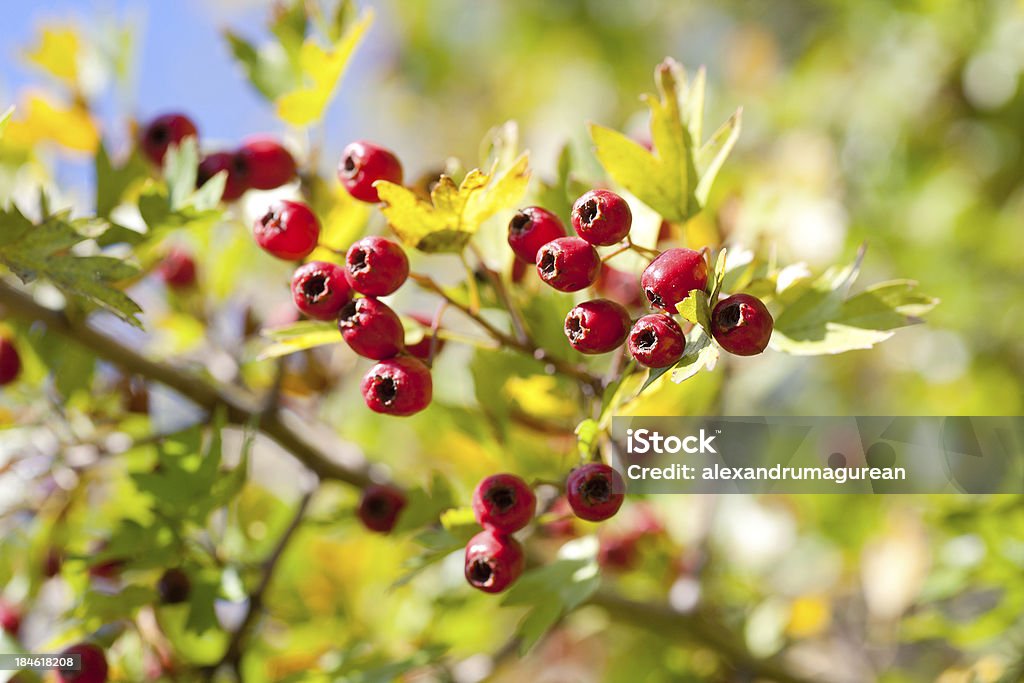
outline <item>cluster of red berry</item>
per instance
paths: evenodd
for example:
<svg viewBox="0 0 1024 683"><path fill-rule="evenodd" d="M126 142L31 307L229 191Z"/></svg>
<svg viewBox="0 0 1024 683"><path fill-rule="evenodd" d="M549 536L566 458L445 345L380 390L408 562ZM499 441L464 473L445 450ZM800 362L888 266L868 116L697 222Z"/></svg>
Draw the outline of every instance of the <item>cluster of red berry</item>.
<svg viewBox="0 0 1024 683"><path fill-rule="evenodd" d="M11 338L4 336L0 336L0 386L5 386L15 381L21 372L21 361L19 353Z"/></svg>

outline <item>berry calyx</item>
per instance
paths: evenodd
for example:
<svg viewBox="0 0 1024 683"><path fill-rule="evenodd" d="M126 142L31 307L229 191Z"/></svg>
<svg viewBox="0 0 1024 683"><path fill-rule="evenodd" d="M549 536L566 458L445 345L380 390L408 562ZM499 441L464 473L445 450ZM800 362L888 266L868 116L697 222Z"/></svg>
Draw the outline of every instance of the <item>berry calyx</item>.
<svg viewBox="0 0 1024 683"><path fill-rule="evenodd" d="M593 246L579 237L562 237L547 243L538 250L536 260L537 271L543 281L559 291L572 292L586 288L596 280L601 268L601 257Z"/></svg>
<svg viewBox="0 0 1024 683"><path fill-rule="evenodd" d="M161 166L167 151L171 144L179 145L186 137L198 137L197 128L190 118L181 113L169 113L153 119L142 131L139 144L144 155L156 165Z"/></svg>
<svg viewBox="0 0 1024 683"><path fill-rule="evenodd" d="M620 196L608 190L599 189L589 191L578 198L573 207L571 215L572 224L578 235L589 243L600 246L607 246L618 243L629 234L632 218L631 210L625 200Z"/></svg>
<svg viewBox="0 0 1024 683"><path fill-rule="evenodd" d="M361 239L351 245L346 254L346 271L349 282L353 289L368 296L386 296L397 290L407 279L409 272L409 260L399 244L378 236L370 236Z"/></svg>
<svg viewBox="0 0 1024 683"><path fill-rule="evenodd" d="M250 189L269 190L285 185L296 176L296 162L288 150L277 141L269 137L255 137L247 140L236 153L236 166L240 169L244 169L245 179Z"/></svg>
<svg viewBox="0 0 1024 683"><path fill-rule="evenodd" d="M401 511L407 503L405 496L399 489L388 485L370 485L364 489L357 511L358 517L367 529L381 533L389 533L394 527Z"/></svg>
<svg viewBox="0 0 1024 683"><path fill-rule="evenodd" d="M20 373L21 367L20 356L12 340L5 336L0 336L0 386L5 386L15 381Z"/></svg>
<svg viewBox="0 0 1024 683"><path fill-rule="evenodd" d="M577 517L590 521L603 521L615 515L623 503L625 487L623 480L617 471L604 463L589 463L574 470L570 474L566 482L567 499Z"/></svg>
<svg viewBox="0 0 1024 683"><path fill-rule="evenodd" d="M361 383L361 392L368 407L375 412L397 416L409 416L422 410L428 406L432 397L432 381L429 369L420 361L409 356L401 356L378 363L365 375Z"/></svg>
<svg viewBox="0 0 1024 683"><path fill-rule="evenodd" d="M94 643L79 643L67 648L60 654L65 655L79 655L81 665L79 670L57 670L57 683L106 683L108 674L108 666L104 651Z"/></svg>
<svg viewBox="0 0 1024 683"><path fill-rule="evenodd" d="M748 356L759 354L767 347L774 327L774 320L765 305L757 298L751 295L742 293L733 295L717 303L712 311L711 320L711 331L714 338L725 350L735 355Z"/></svg>
<svg viewBox="0 0 1024 683"><path fill-rule="evenodd" d="M629 333L628 346L630 353L637 362L647 367L654 368L667 367L677 362L682 358L685 348L685 336L682 329L674 319L666 314L657 313L644 316L637 320Z"/></svg>
<svg viewBox="0 0 1024 683"><path fill-rule="evenodd" d="M402 351L404 343L404 330L398 315L388 306L374 298L359 298L350 301L341 308L338 317L338 326L343 338L353 351L361 356L375 360L391 359Z"/></svg>
<svg viewBox="0 0 1024 683"><path fill-rule="evenodd" d="M0 600L0 629L12 637L16 638L20 630L22 621L22 614L18 607L3 600Z"/></svg>
<svg viewBox="0 0 1024 683"><path fill-rule="evenodd" d="M380 179L401 185L403 178L403 171L400 161L390 150L364 141L358 141L349 144L344 150L337 171L338 179L352 197L370 203L376 203L380 201L377 189L372 185Z"/></svg>
<svg viewBox="0 0 1024 683"><path fill-rule="evenodd" d="M514 538L496 533L490 530L485 530L472 537L466 547L464 569L465 577L471 586L486 593L500 593L517 580L522 573L525 563L522 547Z"/></svg>
<svg viewBox="0 0 1024 683"><path fill-rule="evenodd" d="M421 340L411 345L406 345L406 352L415 357L425 362L429 361L431 357L431 347L434 346L433 352L435 357L440 353L445 344L445 340L439 338L435 341L431 329L433 325L433 321L430 317L417 313L413 313L408 316L426 328L424 334Z"/></svg>
<svg viewBox="0 0 1024 683"><path fill-rule="evenodd" d="M191 589L191 583L187 574L181 568L169 568L162 574L157 583L157 591L163 604L179 604L187 601L189 597Z"/></svg>
<svg viewBox="0 0 1024 683"><path fill-rule="evenodd" d="M320 231L320 224L313 212L308 206L300 202L288 200L277 200L267 210L254 224L254 235L257 243L266 251L277 258L294 261L305 258L316 248Z"/></svg>
<svg viewBox="0 0 1024 683"><path fill-rule="evenodd" d="M343 306L351 300L351 290L342 268L334 263L319 261L312 261L301 266L294 272L291 283L292 296L296 307L307 316L319 320L332 320L336 318Z"/></svg>
<svg viewBox="0 0 1024 683"><path fill-rule="evenodd" d="M472 506L476 520L485 528L504 534L512 533L525 527L533 517L536 506L536 498L528 484L519 477L511 474L497 474L487 477L479 482L473 493Z"/></svg>
<svg viewBox="0 0 1024 683"><path fill-rule="evenodd" d="M228 152L217 152L205 156L198 165L196 184L197 188L201 187L221 171L227 171L227 178L221 198L224 201L233 201L239 198L248 188L246 180L246 169L240 165L236 155Z"/></svg>
<svg viewBox="0 0 1024 683"><path fill-rule="evenodd" d="M561 221L552 213L540 207L528 207L521 210L509 221L507 242L518 260L531 264L535 263L538 250L543 246L553 240L566 236L566 231Z"/></svg>
<svg viewBox="0 0 1024 683"><path fill-rule="evenodd" d="M648 265L641 277L641 285L648 300L653 306L673 313L677 312L676 305L687 297L692 290L704 290L707 284L708 272L707 265L701 253L693 250L682 248L672 248L663 252Z"/></svg>
<svg viewBox="0 0 1024 683"><path fill-rule="evenodd" d="M180 248L173 248L165 256L158 267L157 272L162 281L171 289L180 290L191 288L196 282L196 264L190 253Z"/></svg>
<svg viewBox="0 0 1024 683"><path fill-rule="evenodd" d="M607 299L597 299L580 303L568 312L564 324L564 332L571 346L576 350L585 354L600 354L610 352L623 344L629 332L631 320L629 314L624 307Z"/></svg>

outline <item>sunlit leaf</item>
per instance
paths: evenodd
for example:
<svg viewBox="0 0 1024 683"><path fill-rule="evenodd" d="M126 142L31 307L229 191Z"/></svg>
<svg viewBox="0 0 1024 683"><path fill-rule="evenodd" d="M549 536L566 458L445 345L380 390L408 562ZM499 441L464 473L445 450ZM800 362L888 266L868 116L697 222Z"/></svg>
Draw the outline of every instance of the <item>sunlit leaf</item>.
<svg viewBox="0 0 1024 683"><path fill-rule="evenodd" d="M77 84L81 47L81 41L77 30L70 26L53 26L42 28L37 45L26 51L25 56L28 62L68 85L73 86Z"/></svg>
<svg viewBox="0 0 1024 683"><path fill-rule="evenodd" d="M341 339L340 333L336 324L332 322L316 321L303 321L285 327L272 329L263 331L263 335L271 339L272 343L261 351L258 358L265 359L278 357L319 346L339 343Z"/></svg>

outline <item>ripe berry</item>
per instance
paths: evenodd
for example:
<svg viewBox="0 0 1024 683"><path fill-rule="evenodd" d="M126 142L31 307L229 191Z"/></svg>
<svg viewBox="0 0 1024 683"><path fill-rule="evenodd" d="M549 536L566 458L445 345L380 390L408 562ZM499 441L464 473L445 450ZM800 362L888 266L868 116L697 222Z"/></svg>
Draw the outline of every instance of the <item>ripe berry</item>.
<svg viewBox="0 0 1024 683"><path fill-rule="evenodd" d="M498 533L512 533L526 526L535 514L536 500L533 492L524 480L512 474L496 474L483 479L475 488L472 499L472 506L476 520L485 528L490 529Z"/></svg>
<svg viewBox="0 0 1024 683"><path fill-rule="evenodd" d="M577 517L590 521L602 521L615 515L624 500L625 485L619 473L604 463L589 463L574 470L568 477L566 486L568 501Z"/></svg>
<svg viewBox="0 0 1024 683"><path fill-rule="evenodd" d="M490 530L484 530L473 537L466 546L464 574L471 586L487 593L500 593L517 580L522 573L525 564L523 550L519 543L510 536L499 535Z"/></svg>
<svg viewBox="0 0 1024 683"><path fill-rule="evenodd" d="M180 144L183 139L190 136L197 137L197 129L195 125L186 115L175 113L162 115L154 119L143 129L140 140L140 146L144 154L156 165L161 166L170 144Z"/></svg>
<svg viewBox="0 0 1024 683"><path fill-rule="evenodd" d="M240 167L236 155L228 152L217 152L205 156L199 164L197 172L197 188L202 186L221 171L227 171L227 177L221 199L225 201L233 201L239 198L248 188L245 177L246 173L244 168Z"/></svg>
<svg viewBox="0 0 1024 683"><path fill-rule="evenodd" d="M636 533L625 533L621 534L611 535L601 538L598 556L598 563L603 568L614 570L629 570L635 566L638 553L638 542L640 538Z"/></svg>
<svg viewBox="0 0 1024 683"><path fill-rule="evenodd" d="M583 289L595 281L600 271L601 261L599 254L592 245L578 237L562 237L547 243L538 250L536 261L538 273L542 280L559 291L572 292Z"/></svg>
<svg viewBox="0 0 1024 683"><path fill-rule="evenodd" d="M685 336L681 328L673 318L665 314L658 313L644 316L635 323L629 334L628 347L631 354L640 364L653 368L659 368L669 366L677 362L682 358L685 347Z"/></svg>
<svg viewBox="0 0 1024 683"><path fill-rule="evenodd" d="M736 294L717 303L712 311L711 322L711 331L716 341L727 351L736 355L747 356L759 354L766 348L770 339L774 324L773 318L763 303L757 298L748 294Z"/></svg>
<svg viewBox="0 0 1024 683"><path fill-rule="evenodd" d="M163 604L179 604L187 601L189 597L191 589L191 583L187 574L179 568L169 568L162 574L157 583L157 589L160 599Z"/></svg>
<svg viewBox="0 0 1024 683"><path fill-rule="evenodd" d="M401 511L405 506L407 501L403 493L395 487L386 485L371 485L364 489L359 505L357 513L364 526L369 530L381 533L389 533L394 527Z"/></svg>
<svg viewBox="0 0 1024 683"><path fill-rule="evenodd" d="M339 312L338 325L343 338L354 352L364 357L375 360L392 358L402 351L404 343L404 330L400 319L389 306L373 298L357 298L345 304Z"/></svg>
<svg viewBox="0 0 1024 683"><path fill-rule="evenodd" d="M4 336L0 336L0 387L11 383L20 375L21 365L20 356L12 340Z"/></svg>
<svg viewBox="0 0 1024 683"><path fill-rule="evenodd" d="M408 356L401 356L378 363L364 376L360 388L367 406L375 412L398 416L407 416L419 412L428 406L432 397L432 381L429 369L420 361Z"/></svg>
<svg viewBox="0 0 1024 683"><path fill-rule="evenodd" d="M628 312L620 305L607 299L596 299L579 304L569 311L565 319L564 330L569 342L574 349L585 354L600 354L610 352L623 344L629 331L631 321Z"/></svg>
<svg viewBox="0 0 1024 683"><path fill-rule="evenodd" d="M246 141L236 153L236 165L245 171L245 179L249 187L261 190L268 190L283 186L296 176L296 162L287 149L274 139L267 137L255 137Z"/></svg>
<svg viewBox="0 0 1024 683"><path fill-rule="evenodd" d="M337 318L340 310L351 298L351 290L342 268L334 263L319 261L312 261L299 267L293 275L291 283L292 296L296 307L307 316L319 320L332 320Z"/></svg>
<svg viewBox="0 0 1024 683"><path fill-rule="evenodd" d="M420 341L414 344L406 346L406 351L411 355L425 362L430 360L431 350L432 344L434 347L434 355L439 354L445 344L444 340L439 338L435 341L431 331L433 325L433 321L429 316L425 316L417 313L413 313L408 316L425 327L424 336Z"/></svg>
<svg viewBox="0 0 1024 683"><path fill-rule="evenodd" d="M508 243L518 259L532 264L536 262L536 256L539 249L550 241L566 236L566 232L562 222L552 213L540 207L528 207L519 211L511 220L508 227Z"/></svg>
<svg viewBox="0 0 1024 683"><path fill-rule="evenodd" d="M160 277L169 288L179 290L191 288L196 283L196 265L191 255L186 251L179 248L174 248L168 252L158 267L157 271Z"/></svg>
<svg viewBox="0 0 1024 683"><path fill-rule="evenodd" d="M358 141L349 144L343 152L337 171L339 180L352 197L365 202L375 203L380 201L377 189L373 187L373 183L379 180L385 180L398 184L402 184L403 174L402 167L398 159L391 151L368 142Z"/></svg>
<svg viewBox="0 0 1024 683"><path fill-rule="evenodd" d="M409 260L399 244L378 236L368 236L352 244L346 255L346 271L349 282L355 290L368 296L385 296L394 292L405 282L409 273Z"/></svg>
<svg viewBox="0 0 1024 683"><path fill-rule="evenodd" d="M21 611L14 605L0 599L0 629L12 637L16 638L21 627L22 617Z"/></svg>
<svg viewBox="0 0 1024 683"><path fill-rule="evenodd" d="M618 243L629 234L632 218L631 210L625 200L618 195L607 190L591 190L578 198L573 207L571 216L573 226L579 236L594 245L606 246Z"/></svg>
<svg viewBox="0 0 1024 683"><path fill-rule="evenodd" d="M598 278L595 283L595 288L602 296L627 307L640 307L646 302L640 284L640 277L633 273L622 271L604 263L602 267Z"/></svg>
<svg viewBox="0 0 1024 683"><path fill-rule="evenodd" d="M61 655L79 655L81 666L79 670L57 670L57 683L103 683L107 682L108 667L103 649L92 643L78 643L64 650Z"/></svg>
<svg viewBox="0 0 1024 683"><path fill-rule="evenodd" d="M705 290L708 274L706 261L698 251L682 248L672 248L663 252L648 265L641 277L641 285L648 300L652 305L672 313L677 313L676 305L688 296L691 290Z"/></svg>
<svg viewBox="0 0 1024 683"><path fill-rule="evenodd" d="M43 559L42 568L42 575L47 578L51 578L57 575L60 571L63 561L63 557L61 551L55 547L51 547L47 550Z"/></svg>
<svg viewBox="0 0 1024 683"><path fill-rule="evenodd" d="M308 206L300 202L288 200L278 200L271 205L264 214L254 223L254 235L259 246L277 258L294 261L303 259L315 249L319 238L320 226L316 217Z"/></svg>

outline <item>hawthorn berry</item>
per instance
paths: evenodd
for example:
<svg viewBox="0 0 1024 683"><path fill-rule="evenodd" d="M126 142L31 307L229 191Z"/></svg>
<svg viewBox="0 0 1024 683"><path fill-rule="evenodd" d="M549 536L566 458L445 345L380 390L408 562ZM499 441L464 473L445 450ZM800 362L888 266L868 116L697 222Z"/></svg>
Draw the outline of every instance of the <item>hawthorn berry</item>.
<svg viewBox="0 0 1024 683"><path fill-rule="evenodd" d="M73 645L65 649L61 655L80 655L81 668L77 670L65 670L61 669L57 671L57 683L106 683L108 674L108 666L104 652L97 644L84 642Z"/></svg>
<svg viewBox="0 0 1024 683"><path fill-rule="evenodd" d="M22 617L21 611L18 607L3 600L0 600L0 629L12 637L17 637L21 627Z"/></svg>
<svg viewBox="0 0 1024 683"><path fill-rule="evenodd" d="M522 547L513 537L499 534L491 530L484 530L473 537L466 546L464 570L465 577L471 586L487 593L500 593L517 580L522 573L525 563Z"/></svg>
<svg viewBox="0 0 1024 683"><path fill-rule="evenodd" d="M553 240L566 236L566 231L561 221L552 213L540 207L527 207L517 212L508 225L508 243L517 258L521 261L533 264L536 260L537 253L540 248Z"/></svg>
<svg viewBox="0 0 1024 683"><path fill-rule="evenodd" d="M233 201L239 198L248 188L245 177L246 173L244 168L240 167L236 155L229 152L217 152L205 156L198 165L196 184L197 188L201 187L221 171L227 171L227 178L221 198L224 201Z"/></svg>
<svg viewBox="0 0 1024 683"><path fill-rule="evenodd" d="M725 350L735 355L748 356L759 354L767 347L774 327L774 320L762 301L751 295L742 293L733 295L717 303L712 311L711 320L711 331L714 338Z"/></svg>
<svg viewBox="0 0 1024 683"><path fill-rule="evenodd" d="M302 265L294 272L291 283L292 296L296 307L307 316L319 320L334 320L343 306L351 300L351 289L345 276L343 268L333 263L321 261L312 261Z"/></svg>
<svg viewBox="0 0 1024 683"><path fill-rule="evenodd" d="M390 307L374 298L357 298L346 303L341 309L338 316L338 325L342 336L351 349L361 356L374 360L382 360L395 357L404 349L404 329L398 316Z"/></svg>
<svg viewBox="0 0 1024 683"><path fill-rule="evenodd" d="M519 477L511 474L497 474L487 477L479 482L473 493L472 506L476 520L485 528L501 534L509 534L525 527L533 517L536 506L536 498L528 484Z"/></svg>
<svg viewBox="0 0 1024 683"><path fill-rule="evenodd" d="M368 296L386 296L397 290L407 279L409 272L409 262L405 253L398 244L379 236L369 236L359 240L351 245L346 254L346 275L353 289Z"/></svg>
<svg viewBox="0 0 1024 683"><path fill-rule="evenodd" d="M377 363L364 377L361 383L361 392L368 407L375 412L397 416L409 416L422 410L428 406L432 397L432 381L429 369L420 361L410 356L400 356Z"/></svg>
<svg viewBox="0 0 1024 683"><path fill-rule="evenodd" d="M169 568L162 574L157 583L157 590L162 604L179 604L187 601L191 591L191 583L187 574L181 568Z"/></svg>
<svg viewBox="0 0 1024 683"><path fill-rule="evenodd" d="M603 262L598 278L595 282L595 288L602 296L627 307L641 307L645 302L639 276L633 273L619 270Z"/></svg>
<svg viewBox="0 0 1024 683"><path fill-rule="evenodd" d="M305 203L289 200L279 200L270 205L267 210L254 224L254 235L259 246L272 255L283 260L301 260L307 256L316 248L320 232L320 224L312 210Z"/></svg>
<svg viewBox="0 0 1024 683"><path fill-rule="evenodd" d="M44 556L42 566L42 575L47 578L52 578L60 572L63 561L63 556L60 550L54 547L49 547Z"/></svg>
<svg viewBox="0 0 1024 683"><path fill-rule="evenodd" d="M589 191L578 198L572 209L571 217L573 226L578 235L589 243L600 246L607 246L618 243L629 234L632 218L631 210L625 200L620 196L608 190L599 189Z"/></svg>
<svg viewBox="0 0 1024 683"><path fill-rule="evenodd" d="M693 250L682 248L672 248L663 252L648 265L641 277L641 286L649 302L654 306L672 313L677 313L676 305L687 297L692 290L704 290L707 283L708 272L707 265L701 253Z"/></svg>
<svg viewBox="0 0 1024 683"><path fill-rule="evenodd" d="M620 474L609 466L602 463L589 463L572 471L567 480L566 487L568 501L577 517L590 521L602 521L614 516L623 503L625 486Z"/></svg>
<svg viewBox="0 0 1024 683"><path fill-rule="evenodd" d="M285 185L296 176L296 162L288 150L277 141L269 137L260 136L248 139L236 153L236 166L240 169L244 169L244 176L247 184L251 189L268 190Z"/></svg>
<svg viewBox="0 0 1024 683"><path fill-rule="evenodd" d="M423 336L421 340L414 344L406 346L406 352L415 357L425 362L430 360L432 344L434 347L434 355L438 355L444 346L445 340L438 338L435 343L434 336L431 331L433 325L433 321L430 317L417 313L413 313L408 316L426 328Z"/></svg>
<svg viewBox="0 0 1024 683"><path fill-rule="evenodd" d="M190 136L194 137L198 135L196 126L186 115L178 113L169 113L155 118L143 129L140 139L140 147L145 156L158 166L162 165L166 152L171 144L180 144L183 139Z"/></svg>
<svg viewBox="0 0 1024 683"><path fill-rule="evenodd" d="M394 527L401 511L407 503L405 495L397 488L387 485L371 485L364 488L357 512L358 517L367 529L381 533L389 533Z"/></svg>
<svg viewBox="0 0 1024 683"><path fill-rule="evenodd" d="M629 570L635 566L638 553L638 542L640 537L634 533L626 533L601 537L598 555L598 563L603 568L614 570Z"/></svg>
<svg viewBox="0 0 1024 683"><path fill-rule="evenodd" d="M173 248L166 255L161 262L157 270L159 276L170 289L181 290L190 288L196 284L196 263L189 252L179 248Z"/></svg>
<svg viewBox="0 0 1024 683"><path fill-rule="evenodd" d="M647 367L660 368L671 365L679 361L684 353L686 340L682 329L670 315L659 313L644 316L637 320L629 333L628 346L630 353L637 362Z"/></svg>
<svg viewBox="0 0 1024 683"><path fill-rule="evenodd" d="M580 303L568 312L564 324L564 332L571 346L576 350L585 354L600 354L610 352L623 344L629 332L631 320L628 312L619 304L607 299L597 299Z"/></svg>
<svg viewBox="0 0 1024 683"><path fill-rule="evenodd" d="M358 141L349 144L344 150L337 171L338 179L351 196L364 202L375 203L380 201L377 189L372 185L379 179L401 185L403 178L403 170L398 158L389 150L365 141Z"/></svg>
<svg viewBox="0 0 1024 683"><path fill-rule="evenodd" d="M20 375L21 365L20 356L12 340L5 336L0 336L0 386L4 386L13 382Z"/></svg>
<svg viewBox="0 0 1024 683"><path fill-rule="evenodd" d="M562 237L547 243L538 250L536 260L538 273L542 280L559 291L572 292L583 289L595 282L602 266L600 256L592 245L578 237Z"/></svg>

